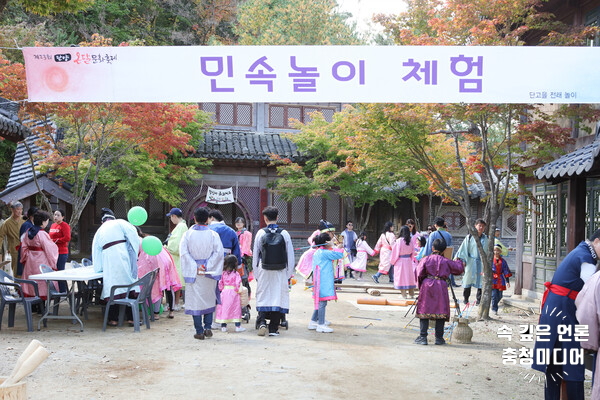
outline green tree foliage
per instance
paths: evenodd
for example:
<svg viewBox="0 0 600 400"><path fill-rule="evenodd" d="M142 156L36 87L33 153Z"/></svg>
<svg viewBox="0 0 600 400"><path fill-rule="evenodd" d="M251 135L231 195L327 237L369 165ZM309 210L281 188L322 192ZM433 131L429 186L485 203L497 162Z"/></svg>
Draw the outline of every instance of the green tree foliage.
<svg viewBox="0 0 600 400"><path fill-rule="evenodd" d="M374 133L373 125L359 127L357 118L362 116L353 108L348 106L342 112L334 114L333 121L329 124L320 112L316 112L311 115L311 121L306 124L296 123L294 127L301 130L297 133L291 133L286 136L296 144L303 158L299 163L273 156L280 178L276 181L274 189L286 200L290 201L296 197L311 196L327 196L327 192L335 192L345 200L349 213L349 218L357 221L357 229L362 230L368 223L371 209L374 203L381 200L394 204L400 196L413 199L424 190L423 185L427 183L413 168L409 168L409 160L399 160L383 168L369 159L362 157L356 142L360 136L368 136ZM355 208L360 208L361 212L357 219L353 214Z"/></svg>
<svg viewBox="0 0 600 400"><path fill-rule="evenodd" d="M144 200L149 193L153 193L154 197L170 204L180 203L184 195L181 183L193 183L193 179L198 179L202 176L199 171L210 167L211 162L202 158L194 157L195 148L206 129L210 124L210 116L204 112L198 111L194 120L190 121L185 127L181 127L181 131L189 136L189 151L173 150L163 160L151 156L146 152L131 148L120 157L118 163L113 163L100 174L99 182L111 190L112 196L123 195L126 200Z"/></svg>
<svg viewBox="0 0 600 400"><path fill-rule="evenodd" d="M47 15L61 13L72 13L81 11L86 9L95 0L13 0L12 4L13 4L23 7L28 12L40 15ZM9 0L0 0L0 12L1 14L9 2Z"/></svg>
<svg viewBox="0 0 600 400"><path fill-rule="evenodd" d="M238 36L238 44L245 45L350 45L361 44L362 40L357 33L354 25L349 24L347 20L349 15L339 12L336 0L247 0L240 7L238 13L238 24L235 28L235 32Z"/></svg>
<svg viewBox="0 0 600 400"><path fill-rule="evenodd" d="M93 34L98 33L105 37L112 37L115 43L137 41L147 45L206 45L213 36L225 43L231 43L233 39L232 26L235 20L236 2L229 0L122 0L118 1L94 0L85 11L77 13L66 13L40 16L31 13L19 3L11 4L2 16L2 25L9 26L17 24L24 24L31 27L43 24L49 34L48 40L58 46L67 46L83 41L90 41Z"/></svg>
<svg viewBox="0 0 600 400"><path fill-rule="evenodd" d="M16 150L16 144L8 141L0 139L0 190L6 187L12 165L13 160Z"/></svg>

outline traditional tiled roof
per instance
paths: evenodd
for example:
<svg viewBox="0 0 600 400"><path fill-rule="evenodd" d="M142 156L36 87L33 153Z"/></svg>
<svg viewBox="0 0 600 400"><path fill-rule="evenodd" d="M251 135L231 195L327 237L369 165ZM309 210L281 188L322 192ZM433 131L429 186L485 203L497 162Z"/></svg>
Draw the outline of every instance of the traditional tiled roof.
<svg viewBox="0 0 600 400"><path fill-rule="evenodd" d="M29 128L22 124L18 117L19 104L0 97L0 136L4 138L15 142L24 138L29 132Z"/></svg>
<svg viewBox="0 0 600 400"><path fill-rule="evenodd" d="M557 180L567 179L571 177L580 175L585 172L589 172L598 158L600 151L600 139L597 137L595 141L561 157L543 166L535 171L536 179Z"/></svg>
<svg viewBox="0 0 600 400"><path fill-rule="evenodd" d="M198 149L198 155L210 159L268 161L270 160L270 154L275 154L293 160L298 159L299 156L296 145L288 139L279 134L263 133L259 134L254 132L242 131L229 131L213 130L204 134L204 138L200 141Z"/></svg>
<svg viewBox="0 0 600 400"><path fill-rule="evenodd" d="M32 179L33 179L33 174L29 155L23 142L19 142L16 151L6 188L6 190L10 189ZM40 147L36 145L36 141L40 139L35 135L30 135L26 140L34 156L35 156L41 151L42 151ZM33 162L36 167L38 164L37 160ZM36 175L39 176L40 172L38 171Z"/></svg>

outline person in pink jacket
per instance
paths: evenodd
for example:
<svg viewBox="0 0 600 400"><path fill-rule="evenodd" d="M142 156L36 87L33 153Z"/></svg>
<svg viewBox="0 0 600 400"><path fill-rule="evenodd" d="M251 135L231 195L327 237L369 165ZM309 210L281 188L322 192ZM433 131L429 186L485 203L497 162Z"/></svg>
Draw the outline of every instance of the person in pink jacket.
<svg viewBox="0 0 600 400"><path fill-rule="evenodd" d="M138 268L138 277L141 277L150 272L158 268L158 273L151 291L151 300L153 304L155 319L159 319L159 313L163 295L163 291L168 291L172 290L175 292L181 289L182 285L179 278L173 259L167 249L163 247L160 253L155 256L151 256L141 249L141 244L137 262ZM147 236L137 226L138 234L141 238ZM169 310L168 318L174 319L173 310Z"/></svg>
<svg viewBox="0 0 600 400"><path fill-rule="evenodd" d="M57 262L59 254L58 246L53 241L45 230L51 216L43 211L37 211L34 215L33 220L34 226L28 229L21 238L21 261L24 265L23 278L28 280L30 275L40 274L39 265L44 264L50 267L54 270L57 270ZM39 296L46 300L48 291L46 281L38 281ZM32 284L23 284L23 290L25 295L31 297L35 296L35 291ZM52 281L50 284L55 285Z"/></svg>
<svg viewBox="0 0 600 400"><path fill-rule="evenodd" d="M394 244L390 260L391 263L394 267L394 289L402 289L402 297L405 299L407 295L411 299L417 286L417 282L414 274L412 257L414 252L414 247L411 241L410 230L407 226L402 226L399 238Z"/></svg>

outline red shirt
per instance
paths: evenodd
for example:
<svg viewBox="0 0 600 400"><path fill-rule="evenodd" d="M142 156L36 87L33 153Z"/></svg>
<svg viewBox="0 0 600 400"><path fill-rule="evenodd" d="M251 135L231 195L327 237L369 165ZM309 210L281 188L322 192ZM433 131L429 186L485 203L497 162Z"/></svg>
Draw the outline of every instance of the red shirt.
<svg viewBox="0 0 600 400"><path fill-rule="evenodd" d="M50 238L58 245L59 254L68 254L68 244L71 239L71 227L64 221L59 224L53 222L49 232Z"/></svg>

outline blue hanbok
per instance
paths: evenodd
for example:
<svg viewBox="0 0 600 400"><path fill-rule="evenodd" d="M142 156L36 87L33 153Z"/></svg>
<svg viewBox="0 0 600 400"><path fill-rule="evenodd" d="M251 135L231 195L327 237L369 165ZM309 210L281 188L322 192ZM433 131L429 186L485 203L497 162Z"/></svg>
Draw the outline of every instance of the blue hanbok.
<svg viewBox="0 0 600 400"><path fill-rule="evenodd" d="M138 278L138 273L137 258L140 247L140 240L136 228L130 223L122 219L108 220L101 225L94 236L92 246L92 258L95 272L103 272L103 282L102 297L106 299L110 297L110 292L113 285L127 285L135 282ZM115 295L124 294L127 289L121 288L115 291Z"/></svg>

